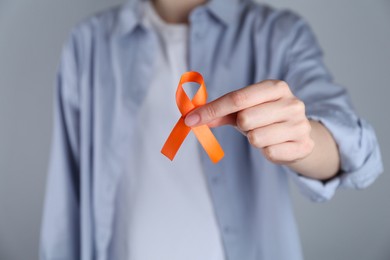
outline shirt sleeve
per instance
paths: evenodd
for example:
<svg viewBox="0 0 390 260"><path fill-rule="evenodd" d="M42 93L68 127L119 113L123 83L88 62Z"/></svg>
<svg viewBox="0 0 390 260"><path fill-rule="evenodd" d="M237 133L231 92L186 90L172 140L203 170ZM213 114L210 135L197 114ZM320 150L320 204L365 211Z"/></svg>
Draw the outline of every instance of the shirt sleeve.
<svg viewBox="0 0 390 260"><path fill-rule="evenodd" d="M285 45L285 55L283 77L290 87L295 95L305 103L307 118L321 122L330 132L337 143L341 161L341 169L337 176L330 180L324 182L302 176L288 169L289 173L305 195L314 201L319 202L329 200L334 194L338 187L354 188L359 189L364 188L371 184L383 170L380 151L374 130L367 122L356 114L349 99L346 89L334 83L322 60L322 52L310 28L302 19L298 18L294 22L287 35Z"/></svg>
<svg viewBox="0 0 390 260"><path fill-rule="evenodd" d="M79 254L79 175L80 171L79 158L79 97L77 89L77 52L74 33L73 32L70 38L63 48L62 56L58 73L55 94L54 122L51 151L42 223L41 232L40 259L80 259Z"/></svg>

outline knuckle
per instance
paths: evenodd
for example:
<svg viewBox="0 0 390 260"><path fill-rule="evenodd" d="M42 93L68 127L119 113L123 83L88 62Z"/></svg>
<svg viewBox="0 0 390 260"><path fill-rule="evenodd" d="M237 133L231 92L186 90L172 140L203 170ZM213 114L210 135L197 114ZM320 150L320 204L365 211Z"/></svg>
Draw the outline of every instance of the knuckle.
<svg viewBox="0 0 390 260"><path fill-rule="evenodd" d="M260 142L258 137L254 131L250 131L247 133L247 137L249 142L252 146L260 148L261 146Z"/></svg>
<svg viewBox="0 0 390 260"><path fill-rule="evenodd" d="M296 156L295 160L300 160L305 158L306 157L313 151L315 144L313 140L309 138L305 139L306 140L301 141L299 146L297 149L297 158Z"/></svg>
<svg viewBox="0 0 390 260"><path fill-rule="evenodd" d="M277 88L282 94L286 94L290 93L289 85L284 81L279 81L281 80L275 82L276 89Z"/></svg>
<svg viewBox="0 0 390 260"><path fill-rule="evenodd" d="M300 122L297 129L298 129L298 132L300 136L306 136L310 134L311 130L311 126L308 120L303 120L305 121Z"/></svg>
<svg viewBox="0 0 390 260"><path fill-rule="evenodd" d="M265 156L268 160L272 162L276 162L277 160L277 155L275 149L274 150L272 146L268 147L267 147L263 149L263 152Z"/></svg>
<svg viewBox="0 0 390 260"><path fill-rule="evenodd" d="M304 102L296 98L292 98L290 104L290 109L296 114L305 114L305 106Z"/></svg>
<svg viewBox="0 0 390 260"><path fill-rule="evenodd" d="M243 111L237 113L236 123L238 128L241 130L246 131L250 130L250 119L248 115Z"/></svg>
<svg viewBox="0 0 390 260"><path fill-rule="evenodd" d="M247 98L244 92L242 91L236 90L238 91L234 91L229 94L231 100L233 105L238 108L242 106L245 102Z"/></svg>

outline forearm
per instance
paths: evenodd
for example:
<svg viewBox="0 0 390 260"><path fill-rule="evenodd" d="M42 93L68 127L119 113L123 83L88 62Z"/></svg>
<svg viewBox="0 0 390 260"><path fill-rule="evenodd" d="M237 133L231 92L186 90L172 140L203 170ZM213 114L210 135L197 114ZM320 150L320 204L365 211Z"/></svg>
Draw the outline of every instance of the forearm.
<svg viewBox="0 0 390 260"><path fill-rule="evenodd" d="M311 178L321 180L325 180L329 179L333 177L339 172L340 164L340 159L338 150L337 145L335 141L330 133L325 126L320 123L316 121L310 121L312 129L311 133L311 137L314 141L315 145L313 151L306 157L296 162L291 163L286 165L298 173Z"/></svg>

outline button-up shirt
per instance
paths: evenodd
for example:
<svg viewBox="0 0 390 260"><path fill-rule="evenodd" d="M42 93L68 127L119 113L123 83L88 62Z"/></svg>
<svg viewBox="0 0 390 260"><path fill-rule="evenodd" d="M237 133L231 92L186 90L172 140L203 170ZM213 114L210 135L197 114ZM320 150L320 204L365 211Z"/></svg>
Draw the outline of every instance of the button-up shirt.
<svg viewBox="0 0 390 260"><path fill-rule="evenodd" d="M292 12L273 9L249 0L212 0L194 9L189 16L189 68L203 74L211 100L236 89L267 79L278 79L286 81L294 94L305 103L307 118L319 121L328 128L337 143L341 160L340 172L336 177L324 182L302 176L285 167L268 162L258 150L250 146L246 138L232 127L224 126L213 130L225 152L225 158L217 164L213 164L202 149L198 149L220 230L226 256L229 260L274 259L302 259L299 238L293 214L288 185L288 177L292 178L305 196L316 202L329 200L338 187L363 188L371 184L382 171L381 157L375 134L371 126L357 115L353 109L345 89L335 83L323 63L321 49L306 22ZM119 212L114 202L121 175L125 172L129 161L137 152L134 121L145 98L154 69L153 55L157 42L156 34L141 25L142 12L138 0L132 0L122 6L108 10L87 19L74 28L64 48L57 81L54 129L41 238L41 259L73 260L114 259L109 253L114 232L113 225L114 215Z"/></svg>

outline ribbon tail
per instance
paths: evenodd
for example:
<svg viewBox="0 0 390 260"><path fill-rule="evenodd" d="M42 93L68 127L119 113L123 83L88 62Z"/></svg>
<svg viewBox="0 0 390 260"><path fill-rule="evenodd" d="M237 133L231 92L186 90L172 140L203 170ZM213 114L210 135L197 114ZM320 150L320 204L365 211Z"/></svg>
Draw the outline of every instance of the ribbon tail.
<svg viewBox="0 0 390 260"><path fill-rule="evenodd" d="M161 153L167 157L172 161L189 132L190 132L191 128L186 125L185 126L184 119L181 117L178 121L168 137L163 147L162 148Z"/></svg>
<svg viewBox="0 0 390 260"><path fill-rule="evenodd" d="M193 132L213 163L216 163L220 161L224 156L224 152L222 148L212 132L211 132L210 128L206 125L196 127L192 128Z"/></svg>

